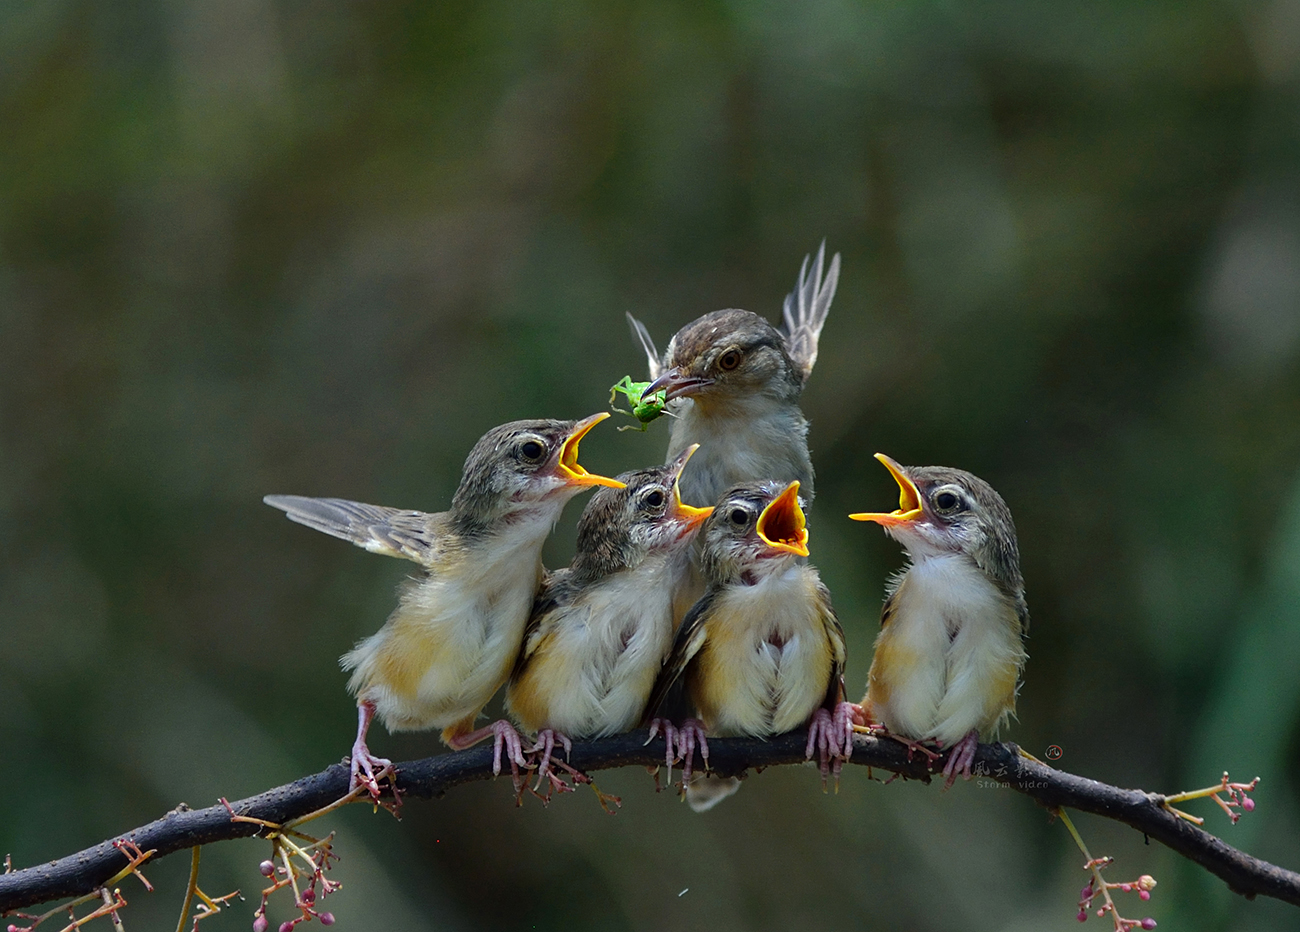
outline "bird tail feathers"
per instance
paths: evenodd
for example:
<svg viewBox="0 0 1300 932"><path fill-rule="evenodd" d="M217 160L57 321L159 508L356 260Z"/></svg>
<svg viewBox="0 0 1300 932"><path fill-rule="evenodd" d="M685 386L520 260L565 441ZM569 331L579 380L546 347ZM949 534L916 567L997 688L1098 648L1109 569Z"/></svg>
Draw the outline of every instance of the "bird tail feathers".
<svg viewBox="0 0 1300 932"><path fill-rule="evenodd" d="M823 239L809 275L810 256L804 259L795 289L786 297L783 310L784 321L782 330L790 356L801 369L805 383L813 368L817 357L819 336L831 306L837 288L841 257L839 253L834 254L824 278L825 243Z"/></svg>

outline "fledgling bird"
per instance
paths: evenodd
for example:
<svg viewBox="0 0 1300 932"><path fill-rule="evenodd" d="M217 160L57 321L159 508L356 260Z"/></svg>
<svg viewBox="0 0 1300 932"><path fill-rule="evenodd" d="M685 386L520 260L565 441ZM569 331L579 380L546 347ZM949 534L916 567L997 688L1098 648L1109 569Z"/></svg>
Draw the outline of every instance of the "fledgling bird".
<svg viewBox="0 0 1300 932"><path fill-rule="evenodd" d="M820 748L824 775L831 759L845 759L851 752L850 705L843 702L844 634L816 569L800 558L808 556L806 521L798 499L799 483L750 483L725 492L702 528L701 564L708 584L704 595L687 613L650 701L650 715L658 718L670 690L681 680L698 721L688 719L677 742L685 760L684 784L693 809L706 809L729 793L694 799L690 774L692 744L698 742L707 761L706 735L768 737L809 726L808 757Z"/></svg>
<svg viewBox="0 0 1300 932"><path fill-rule="evenodd" d="M557 741L567 749L572 738L593 738L630 731L641 722L653 684L673 643L671 575L673 554L687 546L711 510L682 504L677 481L697 446L692 444L667 466L623 473L617 477L625 487L600 489L592 496L578 524L577 552L571 566L550 575L538 595L524 636L524 645L507 688L505 708L525 732L537 735L540 750L539 779L546 777L551 753Z"/></svg>
<svg viewBox="0 0 1300 932"><path fill-rule="evenodd" d="M525 626L542 576L541 549L568 499L591 486L622 487L620 481L589 473L577 463L579 441L594 425L610 416L602 413L578 421L530 420L511 422L487 432L469 453L460 483L448 512L429 514L337 499L271 495L263 499L296 522L351 542L371 552L412 560L425 568L423 576L405 583L398 606L381 629L343 656L341 665L352 673L348 686L358 701L358 732L351 756L352 788L364 785L378 797L376 775L392 763L369 752L365 737L376 714L390 731L442 728L442 741L459 751L493 734L498 771L503 741L513 768L524 763L518 733L504 720L475 731L475 718L507 678L521 646Z"/></svg>
<svg viewBox="0 0 1300 932"><path fill-rule="evenodd" d="M850 514L854 520L877 522L906 548L911 565L890 582L862 708L868 721L881 723L890 733L918 741L931 741L952 750L944 769L945 785L951 786L959 772L967 779L981 732L996 732L1014 712L1020 674L1027 658L1023 644L1029 622L1013 518L1004 501L988 483L965 471L944 467L904 467L884 454L876 454L900 486L900 506L895 512Z"/></svg>
<svg viewBox="0 0 1300 932"><path fill-rule="evenodd" d="M810 270L806 256L795 289L785 298L782 328L778 329L753 312L731 308L706 314L677 331L661 358L643 324L628 313L629 321L647 356L652 382L645 395L664 389L673 418L667 461L671 461L690 444L699 443L702 449L681 485L684 499L697 505L714 504L726 490L744 483L769 480L800 482L805 502L813 498L813 470L807 446L808 424L799 406L799 398L816 361L819 337L837 288L841 255L835 254L823 279L824 241Z"/></svg>

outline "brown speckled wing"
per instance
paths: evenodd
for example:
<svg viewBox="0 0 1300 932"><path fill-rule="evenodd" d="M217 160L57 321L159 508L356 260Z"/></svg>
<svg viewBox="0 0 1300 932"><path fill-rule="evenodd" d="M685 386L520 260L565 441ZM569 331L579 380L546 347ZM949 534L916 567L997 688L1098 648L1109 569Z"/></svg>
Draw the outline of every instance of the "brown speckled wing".
<svg viewBox="0 0 1300 932"><path fill-rule="evenodd" d="M287 495L268 495L263 499L266 504L284 511L291 520L327 534L346 540L375 553L408 559L427 566L439 540L433 528L441 516L418 511L398 509L333 498L315 498Z"/></svg>
<svg viewBox="0 0 1300 932"><path fill-rule="evenodd" d="M707 638L706 621L716 593L715 589L697 601L684 618L675 638L674 645L657 678L650 695L643 720L647 722L658 715L670 693L680 680L690 662L702 648Z"/></svg>
<svg viewBox="0 0 1300 932"><path fill-rule="evenodd" d="M844 698L844 673L846 665L846 640L843 627L832 606L828 588L819 579L817 591L818 604L825 632L832 648L832 669L825 704L830 710Z"/></svg>

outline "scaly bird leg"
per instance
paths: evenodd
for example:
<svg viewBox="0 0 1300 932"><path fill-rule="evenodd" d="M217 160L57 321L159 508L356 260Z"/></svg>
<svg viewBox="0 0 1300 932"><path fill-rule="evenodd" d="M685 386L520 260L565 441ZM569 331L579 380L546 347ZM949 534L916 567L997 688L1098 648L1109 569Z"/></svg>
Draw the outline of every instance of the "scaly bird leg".
<svg viewBox="0 0 1300 932"><path fill-rule="evenodd" d="M656 718L651 721L649 738L647 744L662 732L666 742L665 760L668 772L667 779L671 786L671 771L674 761L680 758L683 762L683 789L689 783L693 770L694 751L698 748L707 769L709 754L705 727L698 719L687 718L680 727L674 725L668 719Z"/></svg>
<svg viewBox="0 0 1300 932"><path fill-rule="evenodd" d="M502 719L467 734L449 737L445 739L448 746L457 751L466 749L491 736L493 737L493 776L499 775L501 770L503 746L510 764L512 779L517 791L522 785L518 768L528 766L524 756L522 739L519 733L509 721Z"/></svg>
<svg viewBox="0 0 1300 932"><path fill-rule="evenodd" d="M944 788L948 789L952 787L959 773L968 781L972 778L971 765L974 759L979 740L979 734L978 730L973 729L953 746L943 772L945 779Z"/></svg>
<svg viewBox="0 0 1300 932"><path fill-rule="evenodd" d="M854 720L861 707L851 703L839 702L833 710L818 708L810 721L805 756L811 761L814 751L818 751L819 766L824 790L828 775L833 771L837 786L843 763L851 758L854 729Z"/></svg>
<svg viewBox="0 0 1300 932"><path fill-rule="evenodd" d="M693 771L694 752L698 746L706 769L708 768L709 752L706 735L706 729L701 721L688 717L677 731L676 739L678 755L683 762L683 788L689 784Z"/></svg>
<svg viewBox="0 0 1300 932"><path fill-rule="evenodd" d="M350 765L351 776L350 791L365 788L377 803L380 795L378 776L387 771L393 784L394 798L398 796L394 778L395 772L391 761L371 754L367 746L366 737L376 711L374 701L362 700L358 702L358 728L351 754Z"/></svg>
<svg viewBox="0 0 1300 932"><path fill-rule="evenodd" d="M645 744L647 745L662 733L666 742L665 761L667 772L667 781L671 788L671 776L672 766L676 759L676 742L677 728L668 718L655 718L650 721L648 738ZM657 773L656 774L656 792L659 788Z"/></svg>
<svg viewBox="0 0 1300 932"><path fill-rule="evenodd" d="M534 794L540 789L544 781L549 779L552 787L561 793L574 790L551 770L553 752L557 743L564 748L566 759L571 755L572 743L567 736L558 731L547 728L539 731L537 735L537 743L529 750L529 754L541 752L538 761L538 781L534 788Z"/></svg>

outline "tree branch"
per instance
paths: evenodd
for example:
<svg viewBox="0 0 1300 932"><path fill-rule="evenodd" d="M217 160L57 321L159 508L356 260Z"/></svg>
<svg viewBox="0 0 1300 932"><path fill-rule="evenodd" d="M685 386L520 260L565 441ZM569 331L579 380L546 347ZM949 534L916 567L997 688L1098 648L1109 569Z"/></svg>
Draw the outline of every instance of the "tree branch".
<svg viewBox="0 0 1300 932"><path fill-rule="evenodd" d="M1155 839L1224 880L1232 890L1249 898L1262 894L1300 906L1300 875L1247 855L1163 808L1163 795L1115 787L1055 769L1021 754L1016 744L980 744L974 763L983 773L1051 809L1062 806L1115 819ZM0 875L0 914L39 903L90 893L124 867L124 857L112 844L125 838L158 857L195 846L259 833L260 825L233 821L224 804L200 810L182 807L147 825L58 860ZM235 813L280 824L307 814L343 796L348 788L348 768L337 763L322 772L231 804ZM480 747L399 764L398 785L406 798L433 798L460 784L491 778L491 747ZM739 774L748 769L804 762L805 734L796 732L768 741L756 739L714 739L709 742L711 770L722 775ZM644 731L574 744L570 763L585 772L635 765L652 766L663 763L664 745L660 739L646 744ZM907 750L895 741L857 735L852 763L892 772L911 779L929 780L923 760L908 761Z"/></svg>

